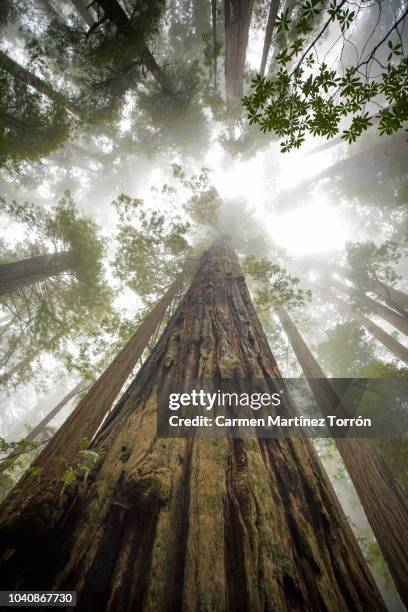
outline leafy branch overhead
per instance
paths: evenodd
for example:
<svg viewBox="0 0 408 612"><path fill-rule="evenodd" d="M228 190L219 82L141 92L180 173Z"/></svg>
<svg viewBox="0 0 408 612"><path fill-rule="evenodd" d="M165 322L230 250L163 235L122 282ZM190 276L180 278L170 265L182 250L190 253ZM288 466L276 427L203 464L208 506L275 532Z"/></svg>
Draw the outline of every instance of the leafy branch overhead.
<svg viewBox="0 0 408 612"><path fill-rule="evenodd" d="M303 289L299 287L300 279L289 274L285 268L273 263L266 258L257 259L253 254L244 258L242 265L243 272L250 276L255 283L255 294L254 301L256 308L260 311L265 311L281 307L294 308L304 306L307 302L311 300L311 291Z"/></svg>
<svg viewBox="0 0 408 612"><path fill-rule="evenodd" d="M289 31L294 38L277 55L275 72L268 78L258 75L252 80L251 93L242 100L250 124L257 124L262 132L274 132L281 140L281 151L285 152L301 146L307 135L322 136L329 139L340 133L342 139L350 143L354 141L373 124L377 123L380 134L390 135L402 129L408 118L408 60L402 38L408 7L402 6L377 44L373 46L369 38L365 43L355 44L353 35L358 31L360 22L364 23L365 13L377 9L380 17L385 10L382 3L353 2L332 0L329 4L320 0L308 0L299 6L297 19L290 19L285 12L278 17L276 25L278 32ZM319 44L334 30L336 38L326 55L322 54ZM323 19L321 29L311 37L312 25L317 15ZM355 50L354 61L350 61L351 49Z"/></svg>

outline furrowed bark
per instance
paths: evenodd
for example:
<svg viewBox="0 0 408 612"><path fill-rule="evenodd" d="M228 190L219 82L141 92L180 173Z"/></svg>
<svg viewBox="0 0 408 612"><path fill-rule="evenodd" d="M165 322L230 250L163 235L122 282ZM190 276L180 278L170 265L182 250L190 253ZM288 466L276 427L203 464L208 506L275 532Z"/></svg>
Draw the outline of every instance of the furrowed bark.
<svg viewBox="0 0 408 612"><path fill-rule="evenodd" d="M250 24L253 6L253 0L225 0L224 6L225 14L225 77L226 97L227 105L235 112L239 110L244 91L243 85L245 64Z"/></svg>
<svg viewBox="0 0 408 612"><path fill-rule="evenodd" d="M266 65L271 44L273 31L278 13L280 5L280 0L271 0L270 5L267 24L265 32L261 64L260 69L260 75L264 77Z"/></svg>
<svg viewBox="0 0 408 612"><path fill-rule="evenodd" d="M206 388L210 379L215 386L232 379L240 386L253 381L272 392L284 385L252 304L240 267L229 240L215 242L202 258L192 284L156 346L96 438L92 448L101 458L86 482L76 485L63 503L59 518L45 521L27 488L24 501L7 516L3 505L0 551L8 550L0 565L3 588L26 588L35 582L36 588L77 590L77 610L96 609L100 612L124 610L180 612L194 610L261 612L265 610L339 612L384 610L384 606L347 521L310 441L302 439L247 440L156 438L157 397L176 382ZM49 491L47 481L40 481L44 491ZM33 546L40 533L42 546ZM292 413L292 406L285 406L283 412Z"/></svg>
<svg viewBox="0 0 408 612"><path fill-rule="evenodd" d="M324 290L324 293L332 303L334 303L337 308L347 316L353 319L359 323L377 340L384 346L398 359L408 364L408 349L391 335L386 332L379 326L370 319L358 311L349 304L339 297L333 292Z"/></svg>
<svg viewBox="0 0 408 612"><path fill-rule="evenodd" d="M364 440L349 438L335 438L335 443L356 490L358 496L390 571L400 596L406 606L408 603L408 506L404 494L379 453ZM348 416L335 391L309 349L288 313L283 307L277 311L281 323L303 372L309 383L318 406L324 416L335 415L341 418Z"/></svg>
<svg viewBox="0 0 408 612"><path fill-rule="evenodd" d="M33 257L10 263L0 264L0 296L12 293L24 287L70 271L72 266L72 256L71 252L64 252L62 253L50 254Z"/></svg>

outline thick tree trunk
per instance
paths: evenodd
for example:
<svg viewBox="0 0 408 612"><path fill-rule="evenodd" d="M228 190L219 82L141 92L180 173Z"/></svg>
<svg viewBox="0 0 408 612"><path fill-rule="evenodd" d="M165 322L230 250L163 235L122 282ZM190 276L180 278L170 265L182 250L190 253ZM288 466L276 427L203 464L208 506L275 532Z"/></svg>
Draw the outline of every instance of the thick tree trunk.
<svg viewBox="0 0 408 612"><path fill-rule="evenodd" d="M336 286L338 286L341 291L352 298L354 296L358 298L362 304L366 306L374 314L380 317L404 334L408 336L408 311L404 317L393 309L370 297L362 290L349 287L341 283L336 282Z"/></svg>
<svg viewBox="0 0 408 612"><path fill-rule="evenodd" d="M358 311L349 304L339 297L334 292L328 291L323 292L328 296L328 299L334 303L339 310L362 325L370 334L384 346L398 359L408 364L408 349L392 336L386 332L379 326L367 317Z"/></svg>
<svg viewBox="0 0 408 612"><path fill-rule="evenodd" d="M206 388L210 379L215 386L233 377L239 385L255 380L270 393L284 385L252 304L237 260L228 241L220 241L204 254L190 289L180 304L154 350L96 438L92 449L100 459L87 481L71 488L58 514L48 495L50 481L40 480L42 506L33 504L34 485L26 488L24 501L13 505L11 496L2 507L0 549L9 553L2 556L1 572L3 588L36 588L77 590L78 610L118 611L123 610L183 612L193 610L229 611L260 610L336 612L384 610L384 606L353 535L310 441L301 439L248 440L156 438L157 400L174 382ZM291 414L292 408L285 406L282 412Z"/></svg>
<svg viewBox="0 0 408 612"><path fill-rule="evenodd" d="M264 76L266 66L271 44L273 32L280 5L280 0L271 0L270 5L267 24L265 34L260 71L261 76Z"/></svg>
<svg viewBox="0 0 408 612"><path fill-rule="evenodd" d="M236 112L240 109L241 101L244 92L244 88L243 84L246 55L251 18L254 0L225 0L224 6L225 14L225 76L226 98L227 104L231 110Z"/></svg>
<svg viewBox="0 0 408 612"><path fill-rule="evenodd" d="M51 85L22 66L15 61L4 52L0 50L0 69L2 69L13 76L17 80L35 89L40 93L52 100L63 105L76 115L78 109L64 97L64 95L56 91Z"/></svg>
<svg viewBox="0 0 408 612"><path fill-rule="evenodd" d="M336 438L335 442L383 554L402 600L407 606L408 602L408 504L398 484L378 452L363 440L350 438ZM335 415L341 418L347 415L338 397L285 309L280 307L278 314L280 321L305 376L308 380L317 404L324 416Z"/></svg>
<svg viewBox="0 0 408 612"><path fill-rule="evenodd" d="M15 262L0 264L0 296L12 293L24 287L47 279L69 271L72 265L72 254L68 252L47 255L36 256Z"/></svg>

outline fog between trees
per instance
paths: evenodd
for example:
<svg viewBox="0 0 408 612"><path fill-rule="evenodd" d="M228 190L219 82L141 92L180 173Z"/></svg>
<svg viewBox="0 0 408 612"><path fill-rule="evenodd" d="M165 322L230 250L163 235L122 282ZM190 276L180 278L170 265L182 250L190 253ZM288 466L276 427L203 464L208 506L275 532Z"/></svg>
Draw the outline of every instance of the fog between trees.
<svg viewBox="0 0 408 612"><path fill-rule="evenodd" d="M1 471L3 496L38 454L33 472L62 483L63 495L99 462L89 444L104 420L108 438L114 447L115 404L155 348L193 279L203 253L226 234L232 241L274 358L283 377L307 376L284 321L289 317L307 347L306 361L329 377L406 377L408 370L407 201L408 197L407 92L407 5L401 0L368 3L324 2L205 0L154 2L104 0L94 3L47 0L5 2L0 10L1 37L0 58L0 218L2 230L0 246L0 422L4 459ZM315 441L318 450L389 610L401 610L408 591L402 576L407 561L385 547L385 541L397 541L398 510L376 542L362 509L364 492L357 493L332 441ZM374 448L401 497L401 527L406 517L406 448L382 442ZM65 457L64 469L50 467L50 456ZM46 416L58 405L58 411L48 423ZM137 383L130 396L140 401ZM28 432L41 422L36 438ZM151 435L134 427L134 436ZM375 515L370 527L384 523ZM357 577L355 566L343 571Z"/></svg>

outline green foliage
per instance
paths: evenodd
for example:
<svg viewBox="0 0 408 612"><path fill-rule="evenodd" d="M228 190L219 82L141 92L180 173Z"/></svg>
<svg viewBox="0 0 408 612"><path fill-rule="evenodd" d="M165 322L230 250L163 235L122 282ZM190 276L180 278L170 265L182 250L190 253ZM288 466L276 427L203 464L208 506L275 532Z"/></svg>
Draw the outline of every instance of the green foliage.
<svg viewBox="0 0 408 612"><path fill-rule="evenodd" d="M301 146L307 134L331 138L340 132L342 138L349 143L353 142L372 125L370 113L365 108L371 103L379 105L380 109L374 116L379 119L378 128L380 134L392 134L400 130L408 119L408 61L399 42L394 42L390 39L400 23L404 23L407 11L394 24L381 42L364 58L360 57L356 64L349 66L339 63L341 73L317 59L316 45L330 24L337 23L344 38L359 14L345 6L345 1L332 0L327 10L321 0L311 0L301 5L297 21L293 21L282 13L277 20L277 28L279 32L291 29L295 36L294 41L281 50L276 59L278 67L276 74L269 79L258 75L252 80L251 93L243 99L243 106L247 113L250 124L257 124L262 132L274 132L281 140L281 151L285 152ZM324 25L314 37L312 43L308 44L307 37L317 16L324 16ZM378 60L377 52L386 41L389 48L388 60L385 66ZM371 68L376 61L380 64L380 72L371 73ZM351 120L348 129L340 129L345 118Z"/></svg>
<svg viewBox="0 0 408 612"><path fill-rule="evenodd" d="M7 247L0 254L0 261L6 262L41 255L55 251L69 254L67 272L21 288L13 294L2 296L0 300L1 311L13 319L3 336L0 366L9 369L17 362L28 359L28 363L43 351L47 351L62 359L66 358L67 343L79 337L91 339L99 336L101 321L112 316L112 292L104 280L104 260L106 241L99 235L97 226L90 220L80 215L69 193L67 193L50 212L31 203L21 204L0 199L0 211L5 217L30 230L30 239L12 248ZM14 380L19 381L30 375L31 368L26 367Z"/></svg>
<svg viewBox="0 0 408 612"><path fill-rule="evenodd" d="M326 331L326 335L327 339L320 343L317 348L318 361L326 372L335 377L343 378L362 376L361 372L368 366L372 364L374 358L375 342L367 337L362 327L352 321L338 324L333 328Z"/></svg>
<svg viewBox="0 0 408 612"><path fill-rule="evenodd" d="M176 216L172 217L156 210L148 210L140 199L130 197L122 194L113 203L119 217L119 228L117 239L119 244L114 262L114 267L118 278L122 280L141 297L148 298L161 293L172 281L176 273L180 271L186 255L190 249L186 236L190 224L181 222L180 218Z"/></svg>
<svg viewBox="0 0 408 612"><path fill-rule="evenodd" d="M304 306L311 298L311 291L299 288L300 279L289 274L285 268L271 262L266 258L257 259L254 255L246 256L242 265L243 271L250 276L256 283L256 287L254 303L258 309L263 310L275 309L283 306L290 309Z"/></svg>
<svg viewBox="0 0 408 612"><path fill-rule="evenodd" d="M29 88L19 80L18 75L11 75L0 68L0 166L13 167L19 167L24 160L36 160L53 152L68 138L71 128L71 121L63 104L50 100L40 93Z"/></svg>
<svg viewBox="0 0 408 612"><path fill-rule="evenodd" d="M100 457L99 453L88 449L89 443L89 439L84 437L81 441L77 457L73 464L67 466L61 477L62 487L61 485L60 496L62 498L67 488L68 488L74 484L79 480L86 481L91 471L97 463ZM60 457L59 460L63 463L67 463L64 457Z"/></svg>
<svg viewBox="0 0 408 612"><path fill-rule="evenodd" d="M388 240L379 245L372 241L349 243L347 246L347 258L350 269L350 276L356 286L368 288L373 285L382 282L392 286L401 278L395 269L403 253L403 245L397 243L391 240Z"/></svg>
<svg viewBox="0 0 408 612"><path fill-rule="evenodd" d="M190 193L183 207L193 222L199 226L208 226L218 230L220 209L222 205L222 200L218 192L211 182L210 171L208 167L202 167L199 174L194 174L188 177L182 168L179 164L172 164L173 176L178 179L185 190Z"/></svg>

